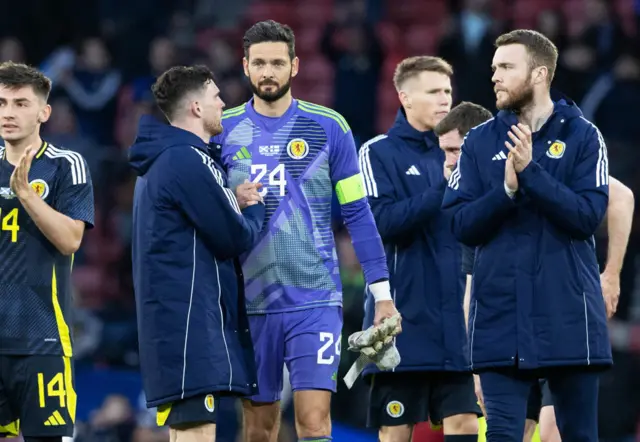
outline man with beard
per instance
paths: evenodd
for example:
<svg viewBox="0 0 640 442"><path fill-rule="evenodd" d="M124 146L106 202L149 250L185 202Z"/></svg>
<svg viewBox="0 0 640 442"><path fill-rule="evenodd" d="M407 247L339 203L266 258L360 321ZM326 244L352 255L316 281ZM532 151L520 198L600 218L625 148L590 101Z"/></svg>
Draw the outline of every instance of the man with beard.
<svg viewBox="0 0 640 442"><path fill-rule="evenodd" d="M563 441L597 441L597 404L599 371L611 365L611 352L593 235L605 216L609 195L609 182L607 150L599 130L583 117L579 108L567 98L551 96L550 87L558 57L556 46L542 34L528 30L517 30L498 37L493 62L495 88L499 112L496 117L468 132L458 165L450 178L443 205L453 215L452 230L461 243L477 248L474 270L469 329L471 367L480 377L487 418L487 439L493 441L522 441L529 393L539 378L546 378L553 397L558 426Z"/></svg>
<svg viewBox="0 0 640 442"><path fill-rule="evenodd" d="M632 190L610 175L609 188L610 194L606 217L606 223L608 242L606 263L601 276L601 283L608 318L616 312L620 291L620 275L631 231L634 207L634 196ZM460 148L466 135L470 129L492 118L491 112L476 104L464 102L453 108L434 130L438 134L440 147L446 154L445 168L454 169L460 154ZM524 442L532 441L539 417L541 439L546 442L561 441L556 425L551 394L546 381L541 381L540 386L534 383L527 407L527 418L525 428ZM465 322L468 323L468 316L473 269L475 258L475 248L463 246L462 270L467 276L464 302ZM483 406L483 398L478 377L474 376L476 380L476 392L479 403Z"/></svg>
<svg viewBox="0 0 640 442"><path fill-rule="evenodd" d="M183 442L215 441L216 415L220 395L247 395L256 391L256 373L237 257L255 244L264 219L265 207L256 191L240 204L226 184L226 176L217 160L209 156L208 141L212 136L221 132L222 101L210 70L203 66L190 67L174 67L162 74L152 88L158 106L171 124L162 123L148 116L141 119L135 144L130 148L130 163L138 176L134 192L132 252L134 285L138 319L140 362L147 407L157 407L157 424L170 426L170 441Z"/></svg>
<svg viewBox="0 0 640 442"><path fill-rule="evenodd" d="M298 440L331 441L330 399L336 389L342 324L342 293L332 229L331 208L334 190L367 282L376 302L376 323L397 313L391 298L385 254L363 187L352 132L343 117L331 109L292 98L291 81L298 71L294 34L290 28L270 20L255 24L245 33L243 66L253 91L253 98L245 104L224 113L224 133L213 140L221 145L223 161L240 202L246 200L246 193L261 185L259 192L266 204L266 225L261 238L254 248L242 257L247 307L256 356L259 393L248 398L243 402L245 442L270 442L277 436L279 421L279 404L283 383L283 363L287 365L293 392Z"/></svg>

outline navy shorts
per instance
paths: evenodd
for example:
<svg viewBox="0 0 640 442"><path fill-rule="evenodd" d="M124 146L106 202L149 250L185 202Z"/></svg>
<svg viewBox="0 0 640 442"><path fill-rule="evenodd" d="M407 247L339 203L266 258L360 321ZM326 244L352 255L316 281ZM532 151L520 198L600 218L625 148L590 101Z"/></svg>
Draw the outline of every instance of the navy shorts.
<svg viewBox="0 0 640 442"><path fill-rule="evenodd" d="M430 421L433 426L441 425L444 418L460 414L476 414L479 418L482 414L475 394L473 377L472 373L456 372L395 372L391 373L380 373L373 375L371 382L369 403L368 426L375 428L386 426L413 425L422 422Z"/></svg>

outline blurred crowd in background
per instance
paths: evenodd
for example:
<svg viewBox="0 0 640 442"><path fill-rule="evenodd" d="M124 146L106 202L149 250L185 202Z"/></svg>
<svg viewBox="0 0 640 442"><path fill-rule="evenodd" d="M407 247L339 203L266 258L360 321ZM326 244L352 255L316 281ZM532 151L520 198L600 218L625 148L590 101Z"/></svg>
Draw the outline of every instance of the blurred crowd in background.
<svg viewBox="0 0 640 442"><path fill-rule="evenodd" d="M145 411L137 374L137 340L130 254L132 192L135 179L127 164L127 150L135 138L139 115L155 112L150 87L158 74L175 64L207 64L214 72L227 108L237 106L251 97L242 69L242 33L256 21L271 19L290 25L296 33L300 72L293 84L294 96L334 108L348 120L358 144L388 129L400 105L391 80L395 65L407 55L441 55L454 66L454 104L462 100L473 101L495 111L490 68L495 37L504 31L522 27L537 29L552 39L561 52L554 86L578 103L586 117L598 125L608 144L611 174L629 186L640 200L640 118L638 113L640 94L640 0L142 0L23 0L4 3L0 21L0 61L12 60L39 66L53 81L52 118L44 127L44 139L83 154L91 167L96 197L96 228L88 233L75 262L76 342L80 424L77 440L150 442L168 440L166 432L154 429L154 415ZM640 414L640 334L640 224L635 221L623 272L620 305L611 327L617 367L603 378L601 429L611 438L635 432ZM361 328L363 277L336 210L335 228L344 285L344 337ZM333 402L335 421L348 427L364 427L367 387L361 383L348 392L343 385ZM343 374L354 359L344 350ZM601 242L600 252L605 255L607 242ZM232 403L226 410L233 417L235 410Z"/></svg>

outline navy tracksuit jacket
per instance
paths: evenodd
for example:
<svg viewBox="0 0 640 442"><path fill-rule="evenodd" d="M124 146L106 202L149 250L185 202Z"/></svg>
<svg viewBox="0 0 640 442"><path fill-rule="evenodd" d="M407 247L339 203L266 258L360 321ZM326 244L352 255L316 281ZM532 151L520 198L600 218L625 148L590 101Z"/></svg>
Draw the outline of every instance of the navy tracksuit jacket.
<svg viewBox="0 0 640 442"><path fill-rule="evenodd" d="M403 331L395 340L402 359L395 371L464 371L469 369L466 354L466 335L462 308L465 279L461 272L461 248L450 229L451 217L440 209L446 186L443 170L444 155L433 132L419 132L410 125L401 109L392 128L386 134L374 138L362 146L359 157L369 202L385 247L392 294L397 307L403 318ZM372 324L374 313L374 301L369 293L366 303L365 328ZM376 372L377 368L372 365L365 370L365 374Z"/></svg>
<svg viewBox="0 0 640 442"><path fill-rule="evenodd" d="M255 394L257 380L252 342L245 307L243 276L236 257L254 246L264 219L264 205L258 204L240 211L234 195L226 186L226 175L219 164L209 153L209 146L195 134L158 122L150 117L142 117L136 141L130 150L130 163L138 175L134 196L132 254L134 283L138 320L140 362L147 405L151 407L206 393L222 392L240 395Z"/></svg>
<svg viewBox="0 0 640 442"><path fill-rule="evenodd" d="M519 189L514 201L507 196L504 187L507 133L518 121L512 112L502 111L493 119L471 130L466 137L459 162L449 181L443 205L453 214L451 226L456 237L468 246L477 247L474 267L469 331L471 368L475 370L491 367L514 366L524 369L566 366L607 365L612 363L610 346L593 235L603 219L608 205L608 164L606 146L598 129L583 117L578 107L564 99L556 102L553 114L539 131L533 135L533 161L518 175Z"/></svg>

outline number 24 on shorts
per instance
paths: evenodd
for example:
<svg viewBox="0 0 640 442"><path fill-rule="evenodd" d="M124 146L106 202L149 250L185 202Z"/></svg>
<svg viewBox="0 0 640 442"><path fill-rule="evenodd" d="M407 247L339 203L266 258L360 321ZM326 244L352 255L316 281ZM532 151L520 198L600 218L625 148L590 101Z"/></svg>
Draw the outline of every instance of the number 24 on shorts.
<svg viewBox="0 0 640 442"><path fill-rule="evenodd" d="M44 373L37 373L38 387L39 405L42 409L46 407L46 398L59 398L59 406L62 408L66 407L66 394L63 373L58 373L45 385L45 378Z"/></svg>
<svg viewBox="0 0 640 442"><path fill-rule="evenodd" d="M319 335L319 340L324 343L320 348L317 353L317 363L321 365L329 365L333 364L334 360L334 355L330 354L326 357L326 352L331 352L330 348L334 347L335 355L339 356L341 352L341 336L339 336L334 346L334 338L332 333L328 332L320 332Z"/></svg>

